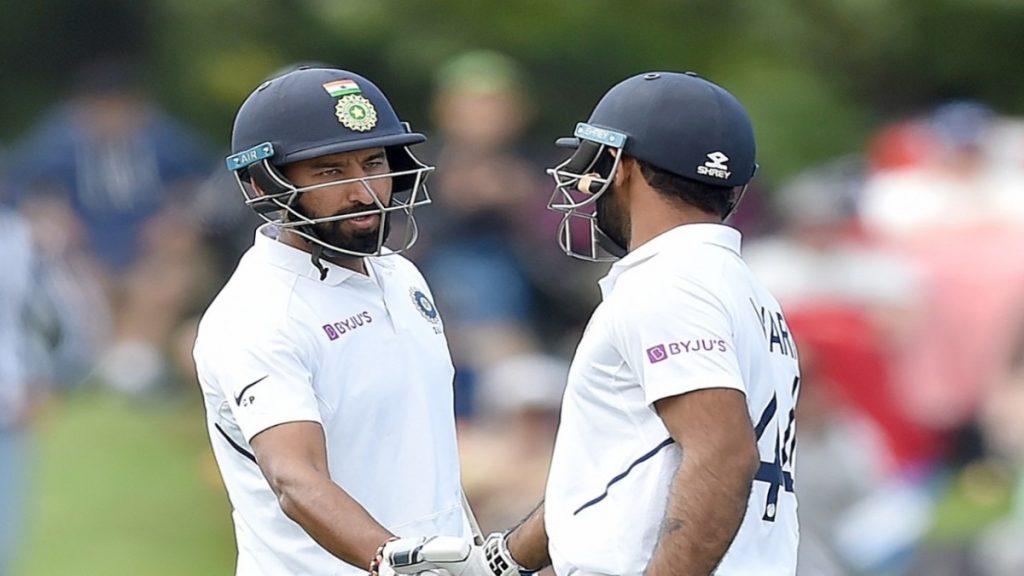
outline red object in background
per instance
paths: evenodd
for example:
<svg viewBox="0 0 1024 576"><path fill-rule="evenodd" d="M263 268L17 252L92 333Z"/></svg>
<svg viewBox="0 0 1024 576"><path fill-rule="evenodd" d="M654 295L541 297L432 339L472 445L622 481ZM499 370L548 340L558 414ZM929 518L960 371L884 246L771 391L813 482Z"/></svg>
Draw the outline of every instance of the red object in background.
<svg viewBox="0 0 1024 576"><path fill-rule="evenodd" d="M921 164L936 154L935 135L926 127L916 122L907 120L887 125L878 131L869 141L866 154L869 170L876 171L899 170Z"/></svg>
<svg viewBox="0 0 1024 576"><path fill-rule="evenodd" d="M861 310L847 306L821 304L786 307L786 320L802 354L811 354L814 358L813 369L820 377L815 379L815 384L833 386L830 392L844 403L876 424L883 435L897 466L901 468L914 467L940 456L944 437L942 432L928 429L913 421L902 409L894 391L893 380L888 351L877 330Z"/></svg>

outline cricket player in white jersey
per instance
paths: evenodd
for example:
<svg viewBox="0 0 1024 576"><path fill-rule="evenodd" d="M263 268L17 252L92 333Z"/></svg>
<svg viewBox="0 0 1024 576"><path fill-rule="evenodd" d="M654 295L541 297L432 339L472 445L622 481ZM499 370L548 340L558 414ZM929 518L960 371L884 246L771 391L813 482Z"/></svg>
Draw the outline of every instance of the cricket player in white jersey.
<svg viewBox="0 0 1024 576"><path fill-rule="evenodd" d="M580 342L570 371L544 504L506 538L509 554L521 567L538 568L551 561L558 575L782 576L795 574L798 531L794 486L795 408L800 383L796 348L778 303L751 273L740 257L740 232L724 224L756 170L753 126L743 106L726 90L691 73L652 72L624 80L604 94L588 121L577 126L574 137L560 142L576 149L571 158L551 171L558 187L549 207L565 214L560 233L562 248L592 261L606 254L621 256L600 284L603 297ZM586 239L572 237L580 217L591 231Z"/></svg>
<svg viewBox="0 0 1024 576"><path fill-rule="evenodd" d="M403 551L419 550L426 535L449 535L462 557L447 551L447 560L480 561L478 549L469 549L469 524L463 507L453 411L453 370L443 326L431 292L417 268L398 253L416 241L415 209L429 201L423 182L431 168L419 162L406 147L425 140L400 121L383 93L366 78L348 71L324 68L301 68L264 82L242 103L235 120L227 166L236 176L247 203L268 221L256 233L255 243L202 318L194 351L212 445L232 506L238 551L237 576L393 574L392 558L405 559L404 573L419 573ZM394 220L404 231L391 250L383 245Z"/></svg>

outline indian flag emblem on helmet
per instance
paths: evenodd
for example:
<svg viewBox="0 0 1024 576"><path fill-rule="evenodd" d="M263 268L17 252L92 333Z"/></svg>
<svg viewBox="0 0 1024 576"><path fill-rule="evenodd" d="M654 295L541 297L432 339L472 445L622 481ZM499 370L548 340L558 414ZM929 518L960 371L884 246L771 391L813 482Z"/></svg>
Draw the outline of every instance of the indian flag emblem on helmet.
<svg viewBox="0 0 1024 576"><path fill-rule="evenodd" d="M340 80L329 82L322 85L326 92L333 97L340 97L349 94L357 94L362 92L356 82L350 79L343 79Z"/></svg>
<svg viewBox="0 0 1024 576"><path fill-rule="evenodd" d="M348 94L338 100L336 104L335 111L338 120L346 127L354 131L365 132L371 130L377 123L378 117L377 112L370 101L360 94Z"/></svg>

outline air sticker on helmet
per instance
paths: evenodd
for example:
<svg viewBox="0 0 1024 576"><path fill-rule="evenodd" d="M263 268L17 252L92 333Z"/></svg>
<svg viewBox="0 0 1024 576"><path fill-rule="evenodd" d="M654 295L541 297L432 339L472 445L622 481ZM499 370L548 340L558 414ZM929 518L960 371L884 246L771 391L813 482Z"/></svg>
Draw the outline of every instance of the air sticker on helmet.
<svg viewBox="0 0 1024 576"><path fill-rule="evenodd" d="M265 142L254 147L232 155L226 158L226 162L228 169L234 171L246 167L259 161L274 156L274 149L272 143Z"/></svg>
<svg viewBox="0 0 1024 576"><path fill-rule="evenodd" d="M354 131L365 132L371 130L377 123L378 117L377 112L370 101L360 94L348 94L340 99L336 104L335 111L338 120L346 127Z"/></svg>
<svg viewBox="0 0 1024 576"><path fill-rule="evenodd" d="M598 144L602 144L617 148L622 148L626 140L626 135L615 131L593 126L582 122L577 124L574 134L577 138L594 142Z"/></svg>

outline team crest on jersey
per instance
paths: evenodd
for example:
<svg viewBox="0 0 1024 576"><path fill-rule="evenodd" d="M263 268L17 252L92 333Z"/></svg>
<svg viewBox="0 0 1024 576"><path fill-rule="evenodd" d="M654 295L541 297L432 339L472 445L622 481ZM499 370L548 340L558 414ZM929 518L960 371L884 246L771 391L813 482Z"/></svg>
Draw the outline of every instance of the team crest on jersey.
<svg viewBox="0 0 1024 576"><path fill-rule="evenodd" d="M413 288L410 292L413 301L416 307L423 317L435 324L440 322L440 318L437 309L426 294L421 289Z"/></svg>
<svg viewBox="0 0 1024 576"><path fill-rule="evenodd" d="M337 101L335 108L335 115L344 126L354 131L363 132L369 131L377 124L378 114L371 102L360 94L353 93L344 96Z"/></svg>

